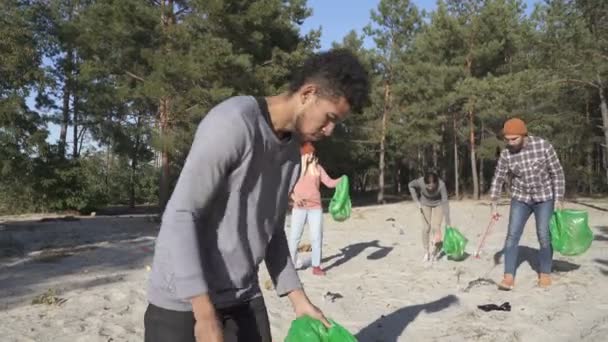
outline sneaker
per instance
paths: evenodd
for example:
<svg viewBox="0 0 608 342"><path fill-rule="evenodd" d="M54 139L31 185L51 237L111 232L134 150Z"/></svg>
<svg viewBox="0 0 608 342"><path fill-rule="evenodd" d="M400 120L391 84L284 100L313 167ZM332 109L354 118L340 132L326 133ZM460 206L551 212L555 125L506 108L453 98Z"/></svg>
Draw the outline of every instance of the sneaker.
<svg viewBox="0 0 608 342"><path fill-rule="evenodd" d="M514 276L511 274L505 273L502 281L498 284L498 288L501 290L508 291L512 290L514 287Z"/></svg>
<svg viewBox="0 0 608 342"><path fill-rule="evenodd" d="M315 267L313 267L312 270L313 275L321 276L325 276L326 275L325 271L322 270L321 267L317 266Z"/></svg>
<svg viewBox="0 0 608 342"><path fill-rule="evenodd" d="M423 260L421 261L426 262L430 261L430 253L425 253L423 257Z"/></svg>
<svg viewBox="0 0 608 342"><path fill-rule="evenodd" d="M538 286L542 288L547 288L551 286L552 282L550 274L542 273L540 273L539 276L538 282Z"/></svg>
<svg viewBox="0 0 608 342"><path fill-rule="evenodd" d="M437 242L439 243L434 243L431 247L430 257L431 261L436 261L438 257L442 250L441 242Z"/></svg>

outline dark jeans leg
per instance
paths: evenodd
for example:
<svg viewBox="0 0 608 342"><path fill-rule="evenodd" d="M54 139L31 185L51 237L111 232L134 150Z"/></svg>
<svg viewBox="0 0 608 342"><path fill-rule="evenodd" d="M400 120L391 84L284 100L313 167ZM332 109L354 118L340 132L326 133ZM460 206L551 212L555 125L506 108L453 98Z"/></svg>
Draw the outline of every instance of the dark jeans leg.
<svg viewBox="0 0 608 342"><path fill-rule="evenodd" d="M539 273L543 273L550 274L552 269L552 260L553 252L551 244L551 238L549 226L549 223L554 210L554 203L553 199L548 201L535 203L533 208L536 222L536 228L539 245Z"/></svg>
<svg viewBox="0 0 608 342"><path fill-rule="evenodd" d="M519 242L525 225L533 210L531 206L527 203L512 199L511 202L509 220L507 237L505 243L504 251L505 255L505 260L504 273L515 275L517 266L519 247Z"/></svg>

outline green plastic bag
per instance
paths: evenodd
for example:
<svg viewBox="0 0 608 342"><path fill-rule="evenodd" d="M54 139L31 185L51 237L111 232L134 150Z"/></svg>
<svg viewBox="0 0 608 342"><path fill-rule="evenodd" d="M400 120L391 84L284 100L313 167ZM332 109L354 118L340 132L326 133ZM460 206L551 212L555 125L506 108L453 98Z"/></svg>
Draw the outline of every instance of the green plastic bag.
<svg viewBox="0 0 608 342"><path fill-rule="evenodd" d="M455 227L451 227L447 226L445 230L442 249L447 256L455 260L461 260L465 255L465 248L468 242L468 240Z"/></svg>
<svg viewBox="0 0 608 342"><path fill-rule="evenodd" d="M573 256L582 254L590 247L594 237L592 232L588 224L588 215L587 211L566 209L554 211L550 221L551 242L554 250L565 256Z"/></svg>
<svg viewBox="0 0 608 342"><path fill-rule="evenodd" d="M351 200L349 194L349 179L347 175L343 175L340 180L336 187L334 194L330 202L329 207L329 212L332 216L334 220L339 221L343 221L349 218L351 214Z"/></svg>
<svg viewBox="0 0 608 342"><path fill-rule="evenodd" d="M292 322L288 335L285 340L285 342L357 342L357 339L343 327L331 319L329 320L332 325L328 330L321 322L308 316L301 316Z"/></svg>

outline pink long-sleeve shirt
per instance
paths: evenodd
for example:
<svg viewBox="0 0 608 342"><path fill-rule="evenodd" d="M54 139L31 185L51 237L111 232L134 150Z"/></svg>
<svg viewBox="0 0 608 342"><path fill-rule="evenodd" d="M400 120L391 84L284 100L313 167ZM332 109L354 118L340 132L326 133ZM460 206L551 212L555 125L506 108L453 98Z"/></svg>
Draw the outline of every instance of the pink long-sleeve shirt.
<svg viewBox="0 0 608 342"><path fill-rule="evenodd" d="M293 191L295 203L294 204L294 208L310 209L317 209L322 208L321 204L320 183L322 183L329 188L335 188L339 182L340 178L334 179L328 176L326 172L321 165L317 165L318 174L315 175L308 172L304 175L300 177L295 186ZM301 205L297 205L299 201L302 201Z"/></svg>

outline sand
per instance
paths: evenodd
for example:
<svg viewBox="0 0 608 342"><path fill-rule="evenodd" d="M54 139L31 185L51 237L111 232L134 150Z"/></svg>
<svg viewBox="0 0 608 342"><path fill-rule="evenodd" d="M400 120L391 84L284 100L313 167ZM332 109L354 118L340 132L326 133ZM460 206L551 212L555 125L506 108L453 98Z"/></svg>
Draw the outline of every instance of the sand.
<svg viewBox="0 0 608 342"><path fill-rule="evenodd" d="M554 256L554 286L546 290L536 287L537 244L533 218L529 221L522 239L516 289L511 292L498 291L491 282L500 280L503 264L499 253L506 233L508 206L500 206L503 217L491 232L479 259L470 256L460 263L443 258L432 264L422 262L420 222L415 205L409 202L388 205L355 208L349 220L339 223L325 216L323 261L328 275L316 278L308 268L299 272L309 297L331 318L336 320L363 341L605 341L608 333L608 219L608 201L580 200L581 204L567 203L568 207L587 210L596 240L584 255L573 257ZM18 341L143 341L143 316L146 304L145 287L158 225L151 217L99 217L41 221L37 218L20 217L0 220L0 339L7 342ZM452 222L470 240L466 251L473 255L482 232L489 220L489 207L481 201L451 202ZM284 340L294 315L288 299L277 297L273 290L264 289L274 341ZM480 311L476 305L495 303L499 305L509 301L513 311ZM262 265L260 281L263 285L270 278ZM302 253L303 260L310 258L309 253Z"/></svg>

